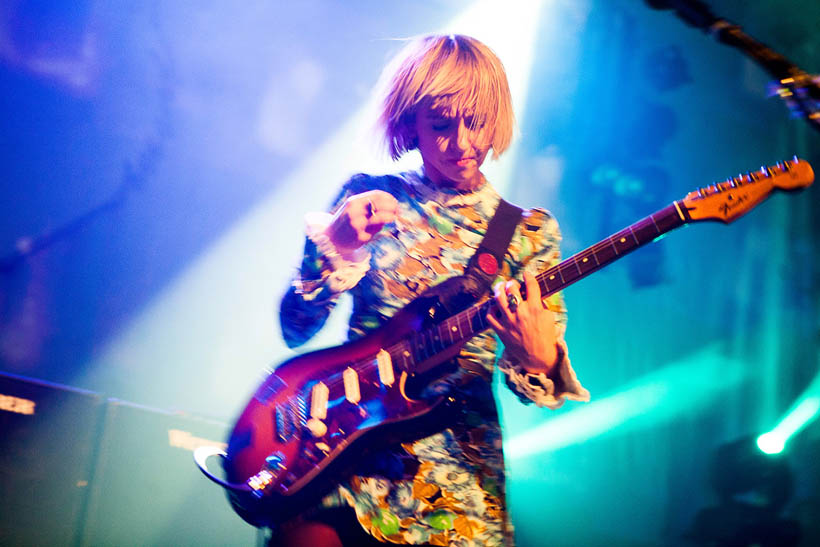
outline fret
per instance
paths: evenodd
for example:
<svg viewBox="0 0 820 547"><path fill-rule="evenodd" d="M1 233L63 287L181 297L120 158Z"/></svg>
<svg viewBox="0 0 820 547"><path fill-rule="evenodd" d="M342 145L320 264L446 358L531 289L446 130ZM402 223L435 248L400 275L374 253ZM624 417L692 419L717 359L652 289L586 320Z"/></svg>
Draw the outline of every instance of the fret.
<svg viewBox="0 0 820 547"><path fill-rule="evenodd" d="M652 241L662 234L683 224L679 217L673 204L651 216L645 218L592 246L576 254L538 276L542 296L548 296L607 265L615 260L639 247Z"/></svg>
<svg viewBox="0 0 820 547"><path fill-rule="evenodd" d="M654 214L659 230L659 235L667 232L682 225L684 222L677 213L677 211L674 204Z"/></svg>
<svg viewBox="0 0 820 547"><path fill-rule="evenodd" d="M619 249L619 255L625 254L629 252L634 248L631 242L630 243L625 234L625 231L622 231L616 234L614 243Z"/></svg>
<svg viewBox="0 0 820 547"><path fill-rule="evenodd" d="M432 329L432 335L431 333L433 349L436 351L442 351L446 347L442 339L441 332L441 326L439 325Z"/></svg>
<svg viewBox="0 0 820 547"><path fill-rule="evenodd" d="M491 311L494 304L492 300L484 302L479 308L477 313L478 313L480 317L481 323L483 325L483 329L489 328L488 321L487 323L486 317Z"/></svg>
<svg viewBox="0 0 820 547"><path fill-rule="evenodd" d="M653 219L653 222L648 222L642 221L636 224L636 228L632 232L638 236L641 245L653 241L659 234Z"/></svg>
<svg viewBox="0 0 820 547"><path fill-rule="evenodd" d="M546 277L542 278L541 276L537 276L536 279L538 281L539 287L541 293L541 297L543 298L551 294L552 292L547 282Z"/></svg>
<svg viewBox="0 0 820 547"><path fill-rule="evenodd" d="M636 237L633 229L635 225L633 225L629 227L628 230L632 236L634 241L635 241L636 246L640 246L642 243Z"/></svg>
<svg viewBox="0 0 820 547"><path fill-rule="evenodd" d="M589 254L595 259L596 265L596 266L600 266L601 264L599 260L598 255L594 250L590 250L590 252Z"/></svg>
<svg viewBox="0 0 820 547"><path fill-rule="evenodd" d="M440 352L444 347L441 341L440 333L438 327L434 327L434 328L430 330L430 344L433 354Z"/></svg>
<svg viewBox="0 0 820 547"><path fill-rule="evenodd" d="M652 223L658 235L662 232L661 231L654 219L656 213L652 214L647 217Z"/></svg>
<svg viewBox="0 0 820 547"><path fill-rule="evenodd" d="M622 256L654 240L659 236L685 223L675 202L667 207L645 218L592 246L568 258L535 277L543 299L584 277L613 262ZM408 337L408 346L401 348L394 361L403 363L403 369L409 372L415 371L418 364L429 360L449 347L487 329L486 314L492 309L493 301L487 300L450 317L438 324Z"/></svg>
<svg viewBox="0 0 820 547"><path fill-rule="evenodd" d="M596 258L596 260L599 266L603 266L608 264L618 258L618 254L617 251L613 245L600 245L593 247L593 252Z"/></svg>
<svg viewBox="0 0 820 547"><path fill-rule="evenodd" d="M436 352L434 343L433 334L430 330L426 330L422 332L424 344L425 359L429 358L435 355Z"/></svg>
<svg viewBox="0 0 820 547"><path fill-rule="evenodd" d="M412 359L414 363L418 363L422 362L425 358L423 352L423 333L419 332L420 333L413 334L410 339L411 341L411 353Z"/></svg>
<svg viewBox="0 0 820 547"><path fill-rule="evenodd" d="M423 332L418 333L414 334L410 337L411 343L411 356L414 363L419 363L425 360L426 358L423 353L424 350L423 345Z"/></svg>
<svg viewBox="0 0 820 547"><path fill-rule="evenodd" d="M581 278L580 271L577 274L575 270L572 266L571 262L574 262L573 257L569 257L571 258L566 260L559 265L559 274L561 278L564 285L568 285L576 280Z"/></svg>
<svg viewBox="0 0 820 547"><path fill-rule="evenodd" d="M594 264L587 255L591 255L594 259L595 257L594 253L590 252L586 252L582 253L579 253L578 258L576 258L575 262L580 274L583 276L593 272L597 269L598 264L596 259Z"/></svg>
<svg viewBox="0 0 820 547"><path fill-rule="evenodd" d="M472 308L467 310L462 314L465 320L465 326L464 337L468 338L478 331L478 325L474 323L475 317L478 310L474 308Z"/></svg>
<svg viewBox="0 0 820 547"><path fill-rule="evenodd" d="M474 334L482 331L487 327L484 323L483 315L485 315L481 313L481 308L479 307L476 313L471 314L470 319L470 327L471 329L470 334Z"/></svg>

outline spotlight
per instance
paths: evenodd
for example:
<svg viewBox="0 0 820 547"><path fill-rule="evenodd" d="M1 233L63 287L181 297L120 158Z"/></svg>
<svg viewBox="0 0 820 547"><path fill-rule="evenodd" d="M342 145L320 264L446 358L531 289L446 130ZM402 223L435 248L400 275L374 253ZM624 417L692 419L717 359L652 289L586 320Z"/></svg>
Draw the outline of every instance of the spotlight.
<svg viewBox="0 0 820 547"><path fill-rule="evenodd" d="M749 546L753 545L770 546L797 546L801 536L800 526L796 520L782 517L781 512L791 497L794 489L794 477L785 457L768 455L758 450L756 440L752 437L745 437L738 440L719 446L713 455L710 468L710 483L720 499L720 504L716 507L705 508L698 512L687 537L699 545L724 546ZM764 446L772 438L765 437Z"/></svg>
<svg viewBox="0 0 820 547"><path fill-rule="evenodd" d="M757 439L757 445L760 450L766 454L773 455L779 454L784 450L785 442L783 438L770 432L760 435Z"/></svg>
<svg viewBox="0 0 820 547"><path fill-rule="evenodd" d="M733 442L722 445L715 452L712 459L710 471L711 484L724 503L733 501L747 503L777 512L787 503L793 491L793 475L786 459L761 453L753 437L745 437Z"/></svg>

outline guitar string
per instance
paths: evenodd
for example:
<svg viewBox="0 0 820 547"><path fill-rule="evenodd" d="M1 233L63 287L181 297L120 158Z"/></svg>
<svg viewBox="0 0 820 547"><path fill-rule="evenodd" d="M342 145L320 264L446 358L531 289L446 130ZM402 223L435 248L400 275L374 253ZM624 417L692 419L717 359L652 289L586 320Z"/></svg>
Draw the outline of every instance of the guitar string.
<svg viewBox="0 0 820 547"><path fill-rule="evenodd" d="M620 256L614 244L616 240L622 238L626 235L631 235L635 238L637 247L645 243L637 242L637 238L634 233L634 229L644 227L654 223L654 215L650 215L630 226L595 244L547 270L535 277L540 287L554 292L561 290L566 285L563 274L576 268L580 270L578 260L598 253L608 247L613 247L616 256ZM431 345L437 343L442 344L441 340L442 327L447 327L447 331L455 327L459 333L459 338L442 347L442 351L465 338L461 330L461 318L466 319L472 332L472 321L485 305L487 301L483 301L446 319L433 327L417 334L415 338L423 340L425 335L438 331L438 340L431 338ZM409 345L411 349L428 345L424 342L403 340L385 349L390 355L399 354L401 350L406 350ZM375 357L371 357L353 362L348 366L360 374L372 370L373 364L377 362ZM337 372L327 378L325 384L329 389L344 386L343 372ZM550 289L547 279L554 274L558 274L562 281L557 289ZM602 267L600 262L596 260L596 268ZM484 328L484 320L480 319ZM476 333L470 332L471 337ZM409 356L413 357L412 350ZM414 365L416 360L412 359Z"/></svg>
<svg viewBox="0 0 820 547"><path fill-rule="evenodd" d="M654 237L667 231L661 231L657 224L656 216L673 206L674 202L668 206L648 216L583 250L536 276L540 288L544 288L548 294L559 291L569 285L564 279L564 273L572 272L573 268L578 270L579 275L583 276L609 264L613 260L608 260L602 265L596 255L610 246L615 254L610 259L619 257L624 253L619 253L615 243L628 235L635 239L635 249L651 241L639 241L635 231L653 225L657 233ZM486 301L474 305L446 319L432 328L418 333L415 341L403 340L385 349L391 355L403 353L409 349L419 348L418 338L424 338L424 333L438 332L438 339L441 338L442 327L456 328L460 335L456 341L451 340L450 345L442 345L442 350L464 340L460 325L462 318L467 319L471 337L476 334L472 330L472 321L487 303ZM737 186L760 182L752 173L734 179L729 179L711 185L705 188L719 192L723 192ZM378 362L374 356L366 359L352 362L349 366L359 374L373 369L373 364ZM326 386L335 388L344 383L343 372L330 375ZM579 261L590 257L594 255L596 262L590 270L582 271ZM769 172L763 174L764 179L775 178L783 174L777 166L769 168ZM562 280L554 290L549 287L548 278L557 274ZM418 364L413 357L413 352L409 351L412 365ZM431 339L431 345L443 343L436 339ZM487 327L481 318L483 329ZM423 346L428 345L425 340ZM577 280L573 277L571 281Z"/></svg>
<svg viewBox="0 0 820 547"><path fill-rule="evenodd" d="M438 340L431 339L432 344L438 343L442 345L441 327L457 328L460 336L455 341L451 341L448 345L442 347L442 350L466 339L460 326L460 318L465 318L469 320L468 324L471 328L469 332L469 337L475 336L471 321L478 315L486 301L470 307L444 320L433 328L416 334L415 339L423 338L423 333L428 333L439 330ZM406 350L411 360L411 365L418 365L412 350L426 344L418 341L409 341L405 339L383 349L391 355L391 362L394 355L402 355ZM378 363L376 357L370 357L352 362L347 366L360 374L372 371L374 363ZM335 373L326 378L325 384L329 389L344 386L344 371ZM487 328L483 319L480 319L482 327Z"/></svg>

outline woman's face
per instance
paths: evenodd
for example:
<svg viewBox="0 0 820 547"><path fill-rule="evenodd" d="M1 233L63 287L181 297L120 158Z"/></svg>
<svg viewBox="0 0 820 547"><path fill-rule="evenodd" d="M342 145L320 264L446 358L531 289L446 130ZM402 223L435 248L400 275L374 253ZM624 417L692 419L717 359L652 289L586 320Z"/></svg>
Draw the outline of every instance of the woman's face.
<svg viewBox="0 0 820 547"><path fill-rule="evenodd" d="M423 159L426 176L437 185L463 190L475 188L482 182L482 176L479 170L490 148L489 130L480 123L471 129L473 122L472 115L468 113L461 113L446 109L437 109L423 104L417 112L414 127L418 141L418 149Z"/></svg>

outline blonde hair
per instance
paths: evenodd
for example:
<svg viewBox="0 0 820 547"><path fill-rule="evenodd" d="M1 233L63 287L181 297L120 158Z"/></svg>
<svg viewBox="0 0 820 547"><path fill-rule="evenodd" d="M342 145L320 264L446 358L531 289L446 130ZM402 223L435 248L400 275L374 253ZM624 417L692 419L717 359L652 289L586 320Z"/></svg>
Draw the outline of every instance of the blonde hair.
<svg viewBox="0 0 820 547"><path fill-rule="evenodd" d="M488 128L488 135L495 159L509 147L513 131L514 117L506 74L501 61L487 46L475 39L464 35L430 35L415 39L407 45L387 67L382 77L382 101L379 122L391 157L395 160L417 147L413 125L419 106L426 101L435 108L471 114L474 126L483 125Z"/></svg>

